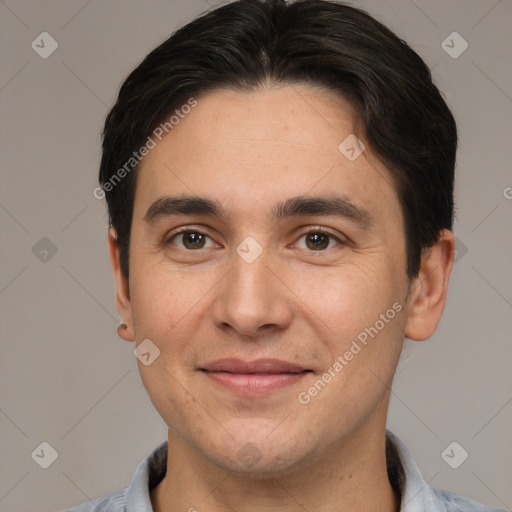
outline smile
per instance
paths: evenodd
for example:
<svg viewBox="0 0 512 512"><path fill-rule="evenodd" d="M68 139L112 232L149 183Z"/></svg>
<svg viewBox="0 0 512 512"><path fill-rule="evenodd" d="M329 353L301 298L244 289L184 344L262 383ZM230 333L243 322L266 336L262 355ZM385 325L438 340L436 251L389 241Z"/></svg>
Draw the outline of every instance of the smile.
<svg viewBox="0 0 512 512"><path fill-rule="evenodd" d="M221 359L208 364L200 369L209 379L218 385L240 396L261 396L294 384L303 379L311 370L283 361L268 359L262 359L250 362L245 362L239 359Z"/></svg>

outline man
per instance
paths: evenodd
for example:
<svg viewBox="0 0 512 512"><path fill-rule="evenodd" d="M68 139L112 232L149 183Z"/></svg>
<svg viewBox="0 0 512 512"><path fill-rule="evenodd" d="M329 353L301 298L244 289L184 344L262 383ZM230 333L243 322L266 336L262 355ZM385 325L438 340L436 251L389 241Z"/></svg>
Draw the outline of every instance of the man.
<svg viewBox="0 0 512 512"><path fill-rule="evenodd" d="M123 339L135 342L141 378L155 407L168 426L168 438L140 464L129 487L70 510L85 511L323 511L489 511L493 509L460 495L434 489L425 483L407 448L385 427L391 387L405 337L424 341L434 333L443 311L454 256L453 217L453 184L457 135L453 118L420 57L382 25L357 8L324 1L240 0L212 11L184 27L148 55L124 83L105 124L99 193L107 198L111 228L107 239L116 283L116 304L123 321L117 332Z"/></svg>

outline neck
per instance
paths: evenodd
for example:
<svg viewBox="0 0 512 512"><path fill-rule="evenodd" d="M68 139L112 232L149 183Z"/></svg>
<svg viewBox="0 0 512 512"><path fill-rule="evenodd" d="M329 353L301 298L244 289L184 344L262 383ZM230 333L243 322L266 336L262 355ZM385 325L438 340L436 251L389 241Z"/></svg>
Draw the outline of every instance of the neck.
<svg viewBox="0 0 512 512"><path fill-rule="evenodd" d="M168 437L167 475L152 492L151 496L154 512L221 512L234 512L242 509L257 512L276 510L287 512L301 512L305 510L351 512L368 512L376 510L383 512L397 512L400 507L399 498L394 491L388 477L386 462L385 427L378 430L358 431L345 437L336 445L305 461L298 467L290 468L277 474L255 475L230 472L210 462L196 450L170 431Z"/></svg>

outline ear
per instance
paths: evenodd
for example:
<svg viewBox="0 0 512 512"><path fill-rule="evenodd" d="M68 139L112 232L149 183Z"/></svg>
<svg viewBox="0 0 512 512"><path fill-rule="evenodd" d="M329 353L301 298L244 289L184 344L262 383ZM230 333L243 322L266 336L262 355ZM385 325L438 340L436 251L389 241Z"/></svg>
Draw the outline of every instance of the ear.
<svg viewBox="0 0 512 512"><path fill-rule="evenodd" d="M438 242L433 246L423 251L420 270L418 275L411 284L408 305L408 314L405 331L405 336L411 340L420 341L427 339L433 335L440 321L445 305L449 280L455 257L455 243L453 233L446 229L441 232Z"/></svg>
<svg viewBox="0 0 512 512"><path fill-rule="evenodd" d="M120 262L120 254L119 245L117 239L117 235L114 229L110 228L108 232L108 245L110 261L114 275L116 290L116 306L119 313L126 328L118 328L118 335L126 341L134 341L135 339L130 297L129 282L128 278L122 273Z"/></svg>

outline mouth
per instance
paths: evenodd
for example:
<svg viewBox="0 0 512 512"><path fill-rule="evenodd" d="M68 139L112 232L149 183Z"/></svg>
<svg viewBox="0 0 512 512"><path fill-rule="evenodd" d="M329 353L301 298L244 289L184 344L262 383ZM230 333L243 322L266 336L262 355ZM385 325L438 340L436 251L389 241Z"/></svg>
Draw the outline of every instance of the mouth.
<svg viewBox="0 0 512 512"><path fill-rule="evenodd" d="M295 384L304 378L311 370L283 361L272 359L263 359L247 362L240 359L231 358L213 361L200 368L207 378L221 387L241 396L261 396Z"/></svg>

